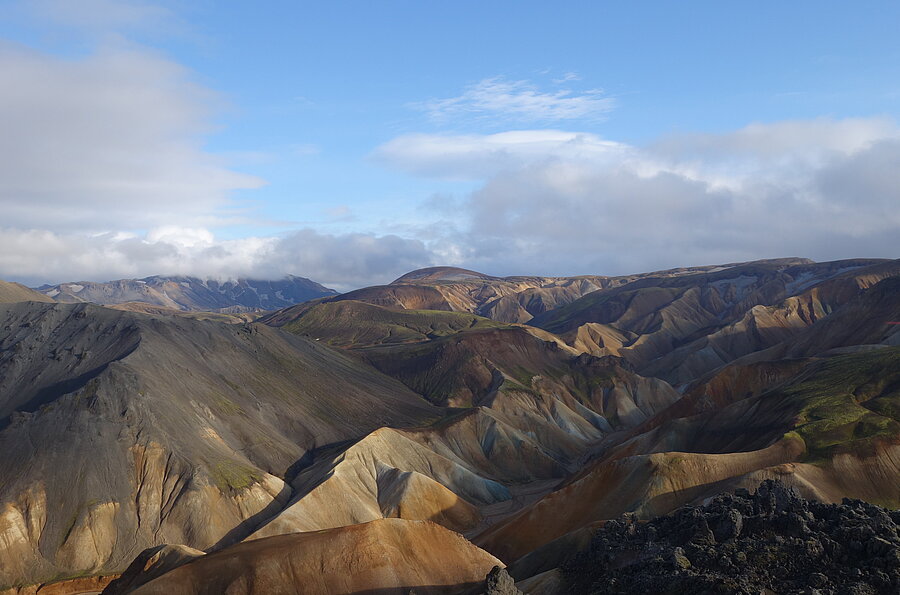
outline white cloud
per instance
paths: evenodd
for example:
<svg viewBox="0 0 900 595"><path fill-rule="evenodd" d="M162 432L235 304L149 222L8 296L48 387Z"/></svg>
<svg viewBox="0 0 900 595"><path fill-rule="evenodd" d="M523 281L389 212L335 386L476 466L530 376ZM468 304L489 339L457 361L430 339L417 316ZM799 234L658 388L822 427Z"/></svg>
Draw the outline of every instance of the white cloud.
<svg viewBox="0 0 900 595"><path fill-rule="evenodd" d="M605 162L618 162L627 158L634 149L624 144L605 140L593 134L550 130L519 130L487 135L450 135L414 134L398 137L377 148L371 156L378 162L416 175L448 179L475 180L484 179L505 170L517 169L538 163L562 160L592 163Z"/></svg>
<svg viewBox="0 0 900 595"><path fill-rule="evenodd" d="M510 81L500 77L492 77L468 86L460 96L427 101L415 106L429 113L431 117L440 120L460 116L535 122L549 122L565 120L598 119L615 107L615 100L605 96L601 90L590 90L579 93L566 89L550 92L542 92L528 80Z"/></svg>
<svg viewBox="0 0 900 595"><path fill-rule="evenodd" d="M486 136L400 137L375 152L386 162L404 170L422 175L484 180L457 217L430 245L437 253L454 256L456 263L496 273L626 273L674 266L795 255L822 260L858 256L897 257L900 217L900 133L892 121L877 118L756 124L727 134L673 137L644 148L606 142L592 135L524 130L511 137ZM579 150L573 150L568 139L581 138Z"/></svg>
<svg viewBox="0 0 900 595"><path fill-rule="evenodd" d="M230 171L220 159L202 150L203 135L211 130L211 118L218 100L212 92L191 82L189 73L179 65L146 50L122 44L108 46L87 57L75 59L58 58L13 45L0 45L0 70L5 76L0 92L0 121L4 122L0 143L0 202L6 226L21 228L77 229L87 231L148 228L175 220L190 225L209 225L233 216L229 195L232 190L261 186L260 179Z"/></svg>
<svg viewBox="0 0 900 595"><path fill-rule="evenodd" d="M69 281L138 278L156 274L171 275L190 275L206 278L279 278L289 274L305 276L340 290L387 282L413 269L434 264L433 255L422 242L390 235L354 234L323 234L311 229L296 230L280 236L250 237L232 240L218 240L211 231L200 228L182 228L168 226L150 231L145 235L127 234L101 234L92 236L72 233L65 234L42 230L0 229L0 278L18 280L33 285Z"/></svg>

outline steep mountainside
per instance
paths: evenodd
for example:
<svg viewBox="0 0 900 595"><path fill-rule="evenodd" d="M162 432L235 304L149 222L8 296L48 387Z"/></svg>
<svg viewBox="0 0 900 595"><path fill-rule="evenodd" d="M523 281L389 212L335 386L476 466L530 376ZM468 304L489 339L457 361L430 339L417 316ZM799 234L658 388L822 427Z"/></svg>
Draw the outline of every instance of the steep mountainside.
<svg viewBox="0 0 900 595"><path fill-rule="evenodd" d="M104 305L122 304L128 302L140 302L187 311L237 311L274 310L321 297L336 295L336 292L306 278L291 276L275 281L244 279L222 282L191 277L172 277L155 276L142 279L126 279L100 283L86 281L42 286L39 291L59 302L70 303L87 302Z"/></svg>
<svg viewBox="0 0 900 595"><path fill-rule="evenodd" d="M232 325L173 317L157 318L88 305L21 303L0 308L0 478L0 584L45 580L55 576L121 570L141 549L165 541L203 549L232 542L248 533L257 522L290 498L292 489L283 481L290 469L314 448L362 436L382 426L420 424L441 416L441 412L399 383L350 358L307 340L263 326Z"/></svg>
<svg viewBox="0 0 900 595"><path fill-rule="evenodd" d="M621 287L596 292L532 320L531 324L560 335L576 349L599 355L609 354L624 357L641 373L660 377L676 384L684 383L741 356L780 343L853 298L880 279L900 274L900 261L850 260L816 264L752 263L715 272L664 278L645 278Z"/></svg>
<svg viewBox="0 0 900 595"><path fill-rule="evenodd" d="M578 459L595 440L648 419L678 399L680 395L663 381L639 377L618 357L598 358L576 352L548 333L535 328L499 323L464 313L390 308L348 300L311 305L282 327L341 346L435 404L465 408L463 412L424 428L378 431L349 446L313 453L313 463L294 478L292 502L254 533L257 538L292 531L313 531L393 516L410 519L430 519L456 530L471 531L521 506L578 467Z"/></svg>

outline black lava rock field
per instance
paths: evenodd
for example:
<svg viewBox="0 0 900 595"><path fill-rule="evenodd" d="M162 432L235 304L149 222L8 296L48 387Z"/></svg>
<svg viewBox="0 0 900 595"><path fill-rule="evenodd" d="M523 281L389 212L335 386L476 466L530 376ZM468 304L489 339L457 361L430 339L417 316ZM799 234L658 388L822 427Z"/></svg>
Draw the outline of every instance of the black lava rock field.
<svg viewBox="0 0 900 595"><path fill-rule="evenodd" d="M570 558L562 568L569 593L747 594L864 595L900 593L900 511L890 511L862 501L845 499L841 504L827 504L805 500L779 482L768 480L752 494L744 490L718 496L702 507L687 506L648 522L639 522L628 516L608 522L594 534L590 547Z"/></svg>

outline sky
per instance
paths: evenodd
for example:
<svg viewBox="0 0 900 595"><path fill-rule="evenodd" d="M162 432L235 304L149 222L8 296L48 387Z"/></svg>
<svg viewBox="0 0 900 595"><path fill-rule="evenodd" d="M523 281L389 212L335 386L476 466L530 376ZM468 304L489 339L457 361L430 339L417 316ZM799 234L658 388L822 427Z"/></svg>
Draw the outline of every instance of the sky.
<svg viewBox="0 0 900 595"><path fill-rule="evenodd" d="M304 276L341 290L389 281L414 268L451 264L495 275L627 274L674 267L795 256L823 261L854 257L900 258L900 4L894 2L544 2L280 1L0 0L0 278L32 284L183 274L214 278Z"/></svg>

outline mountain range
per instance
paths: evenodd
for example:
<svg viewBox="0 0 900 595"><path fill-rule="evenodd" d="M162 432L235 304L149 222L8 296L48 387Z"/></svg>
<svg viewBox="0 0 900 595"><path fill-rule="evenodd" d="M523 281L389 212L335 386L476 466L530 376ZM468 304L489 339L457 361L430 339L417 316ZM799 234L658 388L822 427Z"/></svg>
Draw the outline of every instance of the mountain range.
<svg viewBox="0 0 900 595"><path fill-rule="evenodd" d="M900 260L855 259L824 263L789 258L608 277L495 277L455 267L422 268L387 284L338 294L304 279L223 284L195 279L154 277L101 284L63 284L34 291L11 283L0 287L0 593L66 592L145 593L289 593L301 583L309 593L419 592L514 592L567 593L583 584L583 556L594 556L604 522L623 517L647 520L776 478L802 497L827 503L854 497L892 510L900 507L900 277ZM900 569L885 562L886 583L865 583L876 593L900 587ZM859 537L862 548L900 548L885 532ZM274 310L253 321L233 317L241 310Z"/></svg>
<svg viewBox="0 0 900 595"><path fill-rule="evenodd" d="M183 276L153 276L140 279L124 279L102 283L85 281L42 286L36 289L55 301L63 303L93 303L102 305L147 304L184 311L204 311L238 313L265 310L275 310L320 297L336 295L335 291L305 278L290 275L275 281L246 279L220 281Z"/></svg>

